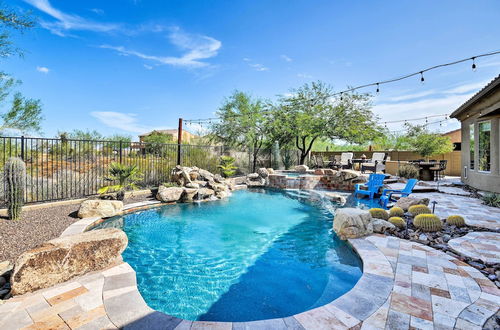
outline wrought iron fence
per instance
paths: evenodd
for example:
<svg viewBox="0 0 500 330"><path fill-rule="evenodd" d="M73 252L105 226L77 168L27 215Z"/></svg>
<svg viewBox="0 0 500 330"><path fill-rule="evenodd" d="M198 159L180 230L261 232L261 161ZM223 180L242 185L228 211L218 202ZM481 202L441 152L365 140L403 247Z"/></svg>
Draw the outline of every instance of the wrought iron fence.
<svg viewBox="0 0 500 330"><path fill-rule="evenodd" d="M27 174L26 178L25 203L32 203L85 197L97 194L97 190L104 185L109 165L113 162L119 162L128 165L136 165L144 176L138 185L145 188L156 186L169 180L172 168L179 163L184 166L195 166L217 173L221 155L229 155L235 158L235 164L238 168L238 174L247 174L253 170L253 153L249 150L239 150L223 146L184 145L137 142L83 140L50 138L16 137L0 137L0 168L3 184L0 184L0 205L4 205L5 182L3 175L4 164L9 157L20 157L25 161ZM269 149L262 149L257 154L256 167L267 167L282 168L296 162L292 159L289 164L283 164L283 155L277 156Z"/></svg>

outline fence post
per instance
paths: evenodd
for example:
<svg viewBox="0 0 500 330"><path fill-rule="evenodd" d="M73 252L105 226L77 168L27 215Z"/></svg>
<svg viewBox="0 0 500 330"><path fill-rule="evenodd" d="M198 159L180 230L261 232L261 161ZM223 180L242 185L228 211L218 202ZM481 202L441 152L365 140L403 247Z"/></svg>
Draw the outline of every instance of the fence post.
<svg viewBox="0 0 500 330"><path fill-rule="evenodd" d="M121 165L122 161L122 142L120 139L119 144L119 162Z"/></svg>
<svg viewBox="0 0 500 330"><path fill-rule="evenodd" d="M24 135L22 136L21 137L21 154L20 156L23 161L25 160L25 150L24 152L25 146L24 148L25 144L25 139Z"/></svg>
<svg viewBox="0 0 500 330"><path fill-rule="evenodd" d="M183 119L181 118L179 118L178 125L178 139L177 144L178 142L177 159L177 165L181 165L181 161L182 159L181 155L182 149L181 142L182 144L182 135L183 123Z"/></svg>

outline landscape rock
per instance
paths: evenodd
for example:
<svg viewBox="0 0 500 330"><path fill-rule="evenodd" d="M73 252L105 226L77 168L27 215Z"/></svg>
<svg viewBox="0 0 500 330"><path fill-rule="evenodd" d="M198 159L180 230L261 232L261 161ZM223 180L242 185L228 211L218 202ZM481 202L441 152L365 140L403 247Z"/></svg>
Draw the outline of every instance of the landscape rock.
<svg viewBox="0 0 500 330"><path fill-rule="evenodd" d="M225 191L219 191L221 192L217 192L216 195L217 198L221 199L225 198L229 196L229 192Z"/></svg>
<svg viewBox="0 0 500 330"><path fill-rule="evenodd" d="M200 169L198 170L199 176L202 180L209 181L213 181L214 179L214 175L210 172L206 170L202 169Z"/></svg>
<svg viewBox="0 0 500 330"><path fill-rule="evenodd" d="M200 185L197 183L191 182L187 184L184 186L187 188L200 188Z"/></svg>
<svg viewBox="0 0 500 330"><path fill-rule="evenodd" d="M172 180L176 182L178 184L182 186L186 184L191 182L190 171L191 173L192 169L188 167L183 167L179 165L177 165L173 170L172 176Z"/></svg>
<svg viewBox="0 0 500 330"><path fill-rule="evenodd" d="M197 199L203 200L206 199L210 198L210 197L215 195L215 191L211 189L207 188L200 188L198 191Z"/></svg>
<svg viewBox="0 0 500 330"><path fill-rule="evenodd" d="M13 295L28 293L39 289L46 288L92 271L100 270L110 266L116 265L122 262L121 254L126 247L128 242L126 234L121 230L113 228L106 228L58 238L47 242L36 248L23 253L16 261L13 273L11 277L11 291Z"/></svg>
<svg viewBox="0 0 500 330"><path fill-rule="evenodd" d="M307 172L309 169L310 168L306 165L299 165L295 166L294 170L297 172L302 173L307 173Z"/></svg>
<svg viewBox="0 0 500 330"><path fill-rule="evenodd" d="M99 217L111 217L116 215L123 210L123 202L115 200L85 200L80 206L78 213L78 218Z"/></svg>
<svg viewBox="0 0 500 330"><path fill-rule="evenodd" d="M262 178L267 178L269 175L269 171L265 168L260 168L257 170L257 174Z"/></svg>
<svg viewBox="0 0 500 330"><path fill-rule="evenodd" d="M267 168L268 173L270 174L274 174L275 172L273 168Z"/></svg>
<svg viewBox="0 0 500 330"><path fill-rule="evenodd" d="M257 180L247 180L246 184L250 187L258 187L265 186L266 184L266 180L262 178L258 178Z"/></svg>
<svg viewBox="0 0 500 330"><path fill-rule="evenodd" d="M219 174L215 174L214 177L214 181L218 183L224 183L224 178Z"/></svg>
<svg viewBox="0 0 500 330"><path fill-rule="evenodd" d="M341 208L336 210L334 219L333 224L333 228L336 233L340 239L345 240L349 238L356 238L371 234L373 233L372 217L368 211L355 208Z"/></svg>
<svg viewBox="0 0 500 330"><path fill-rule="evenodd" d="M428 205L429 203L429 199L427 198L404 197L403 197L396 202L395 206L402 208L405 212L408 211L409 207L413 205L424 204L424 205Z"/></svg>
<svg viewBox="0 0 500 330"><path fill-rule="evenodd" d="M254 180L259 178L260 177L258 173L251 173L247 175L247 179Z"/></svg>
<svg viewBox="0 0 500 330"><path fill-rule="evenodd" d="M314 175L325 175L324 169L315 169L314 171Z"/></svg>
<svg viewBox="0 0 500 330"><path fill-rule="evenodd" d="M193 169L190 173L189 171L189 176L191 181L195 181L198 180L199 174L199 172L194 170Z"/></svg>
<svg viewBox="0 0 500 330"><path fill-rule="evenodd" d="M336 202L342 205L344 205L346 202L346 197L334 192L325 192L324 195L326 197L330 200L334 202Z"/></svg>
<svg viewBox="0 0 500 330"><path fill-rule="evenodd" d="M181 201L186 202L193 202L194 200L194 196L198 193L198 189L194 188L184 188L183 191L181 198Z"/></svg>
<svg viewBox="0 0 500 330"><path fill-rule="evenodd" d="M373 218L372 220L373 232L378 233L385 233L385 231L395 231L396 229L396 227L394 225L387 221L382 219Z"/></svg>
<svg viewBox="0 0 500 330"><path fill-rule="evenodd" d="M333 176L338 172L332 169L322 169L322 170L324 174L325 175L329 176Z"/></svg>
<svg viewBox="0 0 500 330"><path fill-rule="evenodd" d="M10 261L7 260L7 261L0 262L0 276L2 276L6 273L12 270L13 266Z"/></svg>
<svg viewBox="0 0 500 330"><path fill-rule="evenodd" d="M156 196L156 199L161 201L164 202L174 202L179 201L181 197L184 190L184 188L180 187L170 187L160 186L158 190L158 192Z"/></svg>

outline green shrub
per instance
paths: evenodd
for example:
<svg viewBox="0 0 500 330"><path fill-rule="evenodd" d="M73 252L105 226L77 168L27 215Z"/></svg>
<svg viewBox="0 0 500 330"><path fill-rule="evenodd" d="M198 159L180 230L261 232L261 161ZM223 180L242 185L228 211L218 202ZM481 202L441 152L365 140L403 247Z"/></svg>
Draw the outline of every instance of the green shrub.
<svg viewBox="0 0 500 330"><path fill-rule="evenodd" d="M218 167L221 171L222 176L226 178L233 176L238 168L234 165L235 161L235 158L230 156L221 156L220 159L220 163Z"/></svg>
<svg viewBox="0 0 500 330"><path fill-rule="evenodd" d="M395 206L389 210L389 216L392 217L402 217L404 214L404 210L402 208Z"/></svg>
<svg viewBox="0 0 500 330"><path fill-rule="evenodd" d="M489 194L485 194L482 198L484 204L490 206L496 207L500 207L500 194L494 193L487 193Z"/></svg>
<svg viewBox="0 0 500 330"><path fill-rule="evenodd" d="M109 165L108 176L104 179L112 184L103 187L98 190L98 194L104 194L108 193L115 192L118 200L123 200L125 195L125 191L130 189L133 190L137 189L136 183L141 180L142 176L137 166L133 165L126 165L114 162Z"/></svg>
<svg viewBox="0 0 500 330"><path fill-rule="evenodd" d="M409 207L409 212L413 215L411 216L416 216L420 214L430 214L432 213L430 209L425 205L421 204L417 204L419 205L413 205Z"/></svg>
<svg viewBox="0 0 500 330"><path fill-rule="evenodd" d="M437 216L433 214L419 214L414 218L413 223L415 227L424 231L432 232L441 230L442 229L442 225L441 221L438 216Z"/></svg>
<svg viewBox="0 0 500 330"><path fill-rule="evenodd" d="M398 176L402 178L411 179L413 178L418 179L419 177L419 168L411 164L404 164L399 166L397 173Z"/></svg>
<svg viewBox="0 0 500 330"><path fill-rule="evenodd" d="M459 227L465 226L465 221L463 217L459 215L451 215L446 219L446 223L450 225L453 225Z"/></svg>
<svg viewBox="0 0 500 330"><path fill-rule="evenodd" d="M389 216L388 212L386 210L379 208L371 208L369 211L372 217L375 218L386 220L388 220Z"/></svg>
<svg viewBox="0 0 500 330"><path fill-rule="evenodd" d="M404 219L400 217L394 216L392 217L390 217L388 221L395 226L401 229L406 227L406 223Z"/></svg>

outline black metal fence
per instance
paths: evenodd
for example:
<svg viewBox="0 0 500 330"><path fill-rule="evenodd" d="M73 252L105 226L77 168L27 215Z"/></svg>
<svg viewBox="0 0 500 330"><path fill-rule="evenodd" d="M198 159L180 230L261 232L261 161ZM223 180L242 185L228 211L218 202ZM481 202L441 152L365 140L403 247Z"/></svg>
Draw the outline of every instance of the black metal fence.
<svg viewBox="0 0 500 330"><path fill-rule="evenodd" d="M219 172L220 155L229 155L235 158L239 174L245 174L252 171L253 157L251 150L239 150L222 146L185 145L136 142L85 140L50 138L16 137L0 137L0 169L3 182L0 186L0 205L4 205L5 181L3 177L4 164L9 157L20 157L26 162L26 179L25 202L29 203L50 201L84 197L97 194L98 189L104 185L109 165L113 162L137 166L144 177L138 185L147 189L169 181L171 169L180 161L181 165L203 168L215 173ZM296 164L296 153L285 151L280 155L270 149L261 149L257 154L256 163L257 167L272 167L277 168L290 167ZM290 153L291 157L283 157Z"/></svg>

